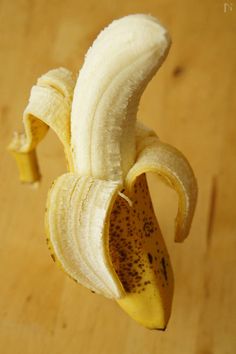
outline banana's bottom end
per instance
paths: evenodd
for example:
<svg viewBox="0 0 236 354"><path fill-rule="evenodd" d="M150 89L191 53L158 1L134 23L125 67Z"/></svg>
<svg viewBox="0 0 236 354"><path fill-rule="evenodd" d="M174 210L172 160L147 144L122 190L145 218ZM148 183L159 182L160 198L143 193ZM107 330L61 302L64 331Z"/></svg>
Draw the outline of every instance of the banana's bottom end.
<svg viewBox="0 0 236 354"><path fill-rule="evenodd" d="M119 305L131 318L144 327L151 330L158 330L165 331L170 317L171 308L166 309L163 305L162 301L158 297L149 299L145 296L141 296L138 294L127 294L123 299L116 300Z"/></svg>

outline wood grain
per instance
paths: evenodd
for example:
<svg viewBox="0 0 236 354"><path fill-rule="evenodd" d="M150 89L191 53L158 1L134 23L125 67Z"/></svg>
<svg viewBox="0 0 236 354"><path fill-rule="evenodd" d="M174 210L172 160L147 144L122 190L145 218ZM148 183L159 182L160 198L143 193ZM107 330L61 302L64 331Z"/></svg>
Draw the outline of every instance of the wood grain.
<svg viewBox="0 0 236 354"><path fill-rule="evenodd" d="M79 0L64 1L28 0L1 0L0 5L0 130L1 167L0 182L1 187L0 242L0 354L74 354L78 353L89 354L236 354L236 209L234 204L236 192L236 117L236 3L224 1L154 0L139 1ZM43 223L44 209L47 191L53 179L65 170L63 152L53 133L49 133L39 149L41 170L44 176L38 190L19 185L15 164L5 150L14 130L21 128L21 117L31 88L38 76L54 67L65 66L77 73L81 66L85 52L102 27L113 19L131 13L150 13L159 18L169 28L173 41L172 49L163 67L147 88L141 103L139 117L147 124L155 129L160 137L179 148L189 158L197 176L199 187L198 205L190 236L184 244L174 244L173 239L173 222L177 205L176 196L154 176L149 177L155 207L170 253L175 273L175 293L172 316L166 332L150 331L141 327L128 318L115 303L98 296L75 284L53 265L45 244Z"/></svg>

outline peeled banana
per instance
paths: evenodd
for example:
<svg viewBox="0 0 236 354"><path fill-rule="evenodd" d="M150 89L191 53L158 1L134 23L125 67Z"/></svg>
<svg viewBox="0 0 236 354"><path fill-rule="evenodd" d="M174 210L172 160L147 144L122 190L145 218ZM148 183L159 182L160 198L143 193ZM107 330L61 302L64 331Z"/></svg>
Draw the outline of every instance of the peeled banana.
<svg viewBox="0 0 236 354"><path fill-rule="evenodd" d="M30 99L23 116L25 132L14 136L9 148L17 163L22 182L32 182L39 180L40 174L35 151L38 143L43 139L49 127L54 130L63 144L69 171L55 180L48 194L45 221L48 246L55 261L69 276L92 291L113 299L137 322L150 329L165 329L170 316L173 293L174 282L170 259L154 212L145 174L150 171L158 173L179 195L179 206L176 221L176 241L183 241L188 234L193 216L197 198L197 184L192 170L186 158L177 150L159 139L154 132L137 121L138 106L143 91L166 57L170 46L170 38L165 28L151 15L135 14L114 21L100 33L86 55L85 61L76 82L70 72L63 68L52 70L41 77L31 91Z"/></svg>

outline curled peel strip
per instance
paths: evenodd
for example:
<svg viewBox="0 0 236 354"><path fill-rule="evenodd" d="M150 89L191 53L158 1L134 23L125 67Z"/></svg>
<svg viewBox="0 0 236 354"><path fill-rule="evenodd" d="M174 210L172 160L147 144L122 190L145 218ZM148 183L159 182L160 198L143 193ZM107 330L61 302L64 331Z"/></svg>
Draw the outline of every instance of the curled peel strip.
<svg viewBox="0 0 236 354"><path fill-rule="evenodd" d="M139 151L136 163L132 167L126 177L127 190L131 190L136 178L143 173L152 172L156 173L172 188L178 193L179 201L178 213L176 219L176 231L175 240L179 242L183 241L187 236L189 232L197 200L197 184L191 167L187 160L180 151L171 146L160 141L157 137L151 136L138 139L137 150Z"/></svg>
<svg viewBox="0 0 236 354"><path fill-rule="evenodd" d="M39 143L45 136L49 127L54 130L63 145L69 168L72 169L72 163L70 145L70 116L72 96L75 83L69 70L62 68L58 68L50 71L39 78L36 85L32 87L29 102L23 114L24 133L15 133L13 138L8 147L9 150L17 162L21 181L31 183L39 180L40 174L36 154L36 148Z"/></svg>

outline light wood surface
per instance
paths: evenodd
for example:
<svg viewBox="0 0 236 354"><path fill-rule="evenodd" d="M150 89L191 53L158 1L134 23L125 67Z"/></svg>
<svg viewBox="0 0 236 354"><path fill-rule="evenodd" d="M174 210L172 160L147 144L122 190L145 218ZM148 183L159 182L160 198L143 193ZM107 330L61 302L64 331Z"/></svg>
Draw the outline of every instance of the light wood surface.
<svg viewBox="0 0 236 354"><path fill-rule="evenodd" d="M236 180L236 1L140 0L63 1L1 0L0 5L0 145L1 153L0 278L0 354L125 354L236 354L236 346ZM165 332L147 330L133 322L114 302L93 294L70 280L56 267L49 256L44 237L44 210L47 191L53 179L65 171L65 163L62 148L51 131L39 149L40 165L44 177L38 189L27 188L19 183L15 164L5 150L14 130L20 129L22 112L27 103L30 90L39 75L55 67L64 66L75 72L79 71L86 51L101 28L117 17L137 12L153 14L165 24L171 33L173 44L167 60L147 89L142 100L139 113L140 119L155 129L161 138L180 149L189 159L197 176L199 187L199 200L190 236L183 244L175 244L173 240L173 222L177 206L177 197L154 176L149 177L155 207L170 253L175 274L175 294L171 319Z"/></svg>

